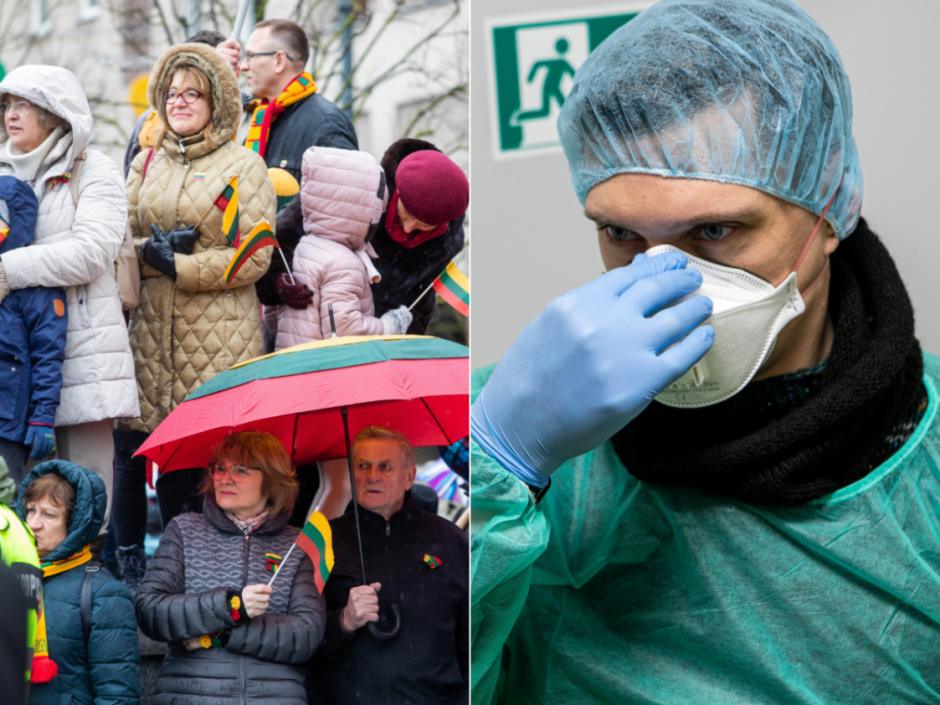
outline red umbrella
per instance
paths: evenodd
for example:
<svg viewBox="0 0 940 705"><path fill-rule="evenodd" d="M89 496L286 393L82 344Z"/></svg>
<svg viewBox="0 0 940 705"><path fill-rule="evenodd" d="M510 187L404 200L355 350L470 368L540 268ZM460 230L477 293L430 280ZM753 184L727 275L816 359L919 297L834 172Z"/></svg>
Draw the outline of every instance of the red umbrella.
<svg viewBox="0 0 940 705"><path fill-rule="evenodd" d="M160 424L138 451L164 471L206 466L217 443L231 433L246 430L272 433L285 445L296 465L347 456L341 407L347 407L351 434L374 424L403 432L415 446L448 445L469 434L469 371L468 348L439 338L423 336L365 336L335 338L289 348L233 367L208 381L194 392Z"/></svg>
<svg viewBox="0 0 940 705"><path fill-rule="evenodd" d="M365 336L334 338L289 348L233 367L209 380L172 411L136 453L159 465L163 472L207 465L216 445L228 434L244 430L270 432L281 440L296 465L341 457L348 457L357 533L359 529L358 508L350 450L350 425L356 431L376 424L404 433L414 445L449 445L469 434L469 364L467 347L437 338L422 336ZM368 629L379 640L395 638L400 628L399 606L393 603L394 628L382 633L372 622ZM360 535L359 546L363 585L367 583Z"/></svg>

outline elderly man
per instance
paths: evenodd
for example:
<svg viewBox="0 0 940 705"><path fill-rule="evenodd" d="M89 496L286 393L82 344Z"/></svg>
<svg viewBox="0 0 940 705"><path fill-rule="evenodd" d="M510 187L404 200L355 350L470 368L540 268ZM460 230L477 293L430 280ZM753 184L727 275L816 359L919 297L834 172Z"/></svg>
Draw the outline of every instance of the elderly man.
<svg viewBox="0 0 940 705"><path fill-rule="evenodd" d="M473 519L473 698L475 703L841 703L934 702L940 689L935 646L940 637L939 522L937 508L940 447L937 401L940 360L920 350L910 300L887 250L861 217L862 173L853 136L851 88L837 51L823 30L792 0L662 0L612 34L580 67L557 123L576 192L595 227L607 273L556 300L526 327L497 366L474 375L479 394L471 410Z"/></svg>
<svg viewBox="0 0 940 705"><path fill-rule="evenodd" d="M328 612L326 633L313 669L315 695L333 703L469 703L468 544L465 534L452 523L417 508L410 492L416 473L413 447L402 433L372 426L357 435L352 448L367 585L362 585L354 512L351 504L343 516L331 522L335 563L325 589ZM400 631L393 639L383 640L370 633L368 625L375 622L384 633L392 630L391 606L400 609Z"/></svg>

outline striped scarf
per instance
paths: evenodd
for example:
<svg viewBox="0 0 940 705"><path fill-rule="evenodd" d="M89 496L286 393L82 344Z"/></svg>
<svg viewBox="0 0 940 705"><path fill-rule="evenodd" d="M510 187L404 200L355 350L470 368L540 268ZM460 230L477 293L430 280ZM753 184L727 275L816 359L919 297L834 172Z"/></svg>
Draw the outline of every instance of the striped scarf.
<svg viewBox="0 0 940 705"><path fill-rule="evenodd" d="M37 621L34 644L33 663L31 678L31 683L44 683L49 681L58 674L58 668L49 655L46 624L46 606L42 597L37 612ZM92 559L90 544L86 544L82 550L66 558L56 561L41 561L39 566L42 570L44 579L67 571L88 562Z"/></svg>
<svg viewBox="0 0 940 705"><path fill-rule="evenodd" d="M224 512L227 518L232 521L239 530L246 536L250 534L268 518L268 513L269 509L267 507L257 514L247 519L243 520L238 519L234 514L228 511Z"/></svg>
<svg viewBox="0 0 940 705"><path fill-rule="evenodd" d="M66 558L55 561L40 561L40 567L43 572L43 577L47 578L54 575L65 572L73 568L88 562L93 558L90 549L90 544L86 544L82 550Z"/></svg>
<svg viewBox="0 0 940 705"><path fill-rule="evenodd" d="M264 157L272 123L287 107L312 95L318 90L310 73L304 72L293 79L276 99L273 103L264 100L255 108L246 140L245 146Z"/></svg>

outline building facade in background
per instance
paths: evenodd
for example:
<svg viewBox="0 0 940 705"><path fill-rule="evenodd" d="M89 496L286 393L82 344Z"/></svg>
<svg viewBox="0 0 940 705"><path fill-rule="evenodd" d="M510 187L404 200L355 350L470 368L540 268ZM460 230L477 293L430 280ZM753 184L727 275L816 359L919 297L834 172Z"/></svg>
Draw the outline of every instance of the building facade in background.
<svg viewBox="0 0 940 705"><path fill-rule="evenodd" d="M308 66L323 95L341 105L351 97L350 109L362 149L380 158L390 143L404 136L419 137L436 143L464 168L468 168L469 114L468 0L359 0L352 2L351 41L351 94L343 91L342 30L347 11L342 0L302 3L295 0L254 0L242 38L246 38L260 19L285 18L300 22L311 38L312 57ZM202 29L214 29L230 35L238 4L230 0L31 0L0 0L0 61L7 73L18 65L39 63L65 66L77 74L82 83L96 119L92 145L120 163L126 141L142 106L132 106L132 92L139 101L148 72L163 49Z"/></svg>

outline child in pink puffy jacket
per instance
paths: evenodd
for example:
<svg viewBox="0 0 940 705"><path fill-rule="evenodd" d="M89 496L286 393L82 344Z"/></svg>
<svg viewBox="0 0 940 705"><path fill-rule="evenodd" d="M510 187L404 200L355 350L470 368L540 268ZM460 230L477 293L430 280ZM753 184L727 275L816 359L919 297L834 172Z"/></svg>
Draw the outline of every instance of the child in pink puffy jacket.
<svg viewBox="0 0 940 705"><path fill-rule="evenodd" d="M384 171L372 156L366 152L312 146L304 154L302 166L301 201L305 232L294 252L292 270L296 283L306 286L313 294L313 303L303 310L281 306L278 313L276 350L331 337L331 326L328 308L331 303L337 336L405 334L413 316L404 307L388 312L379 319L375 315L370 283L379 281L380 276L371 261L376 255L369 242L378 225L387 204L387 194Z"/></svg>

